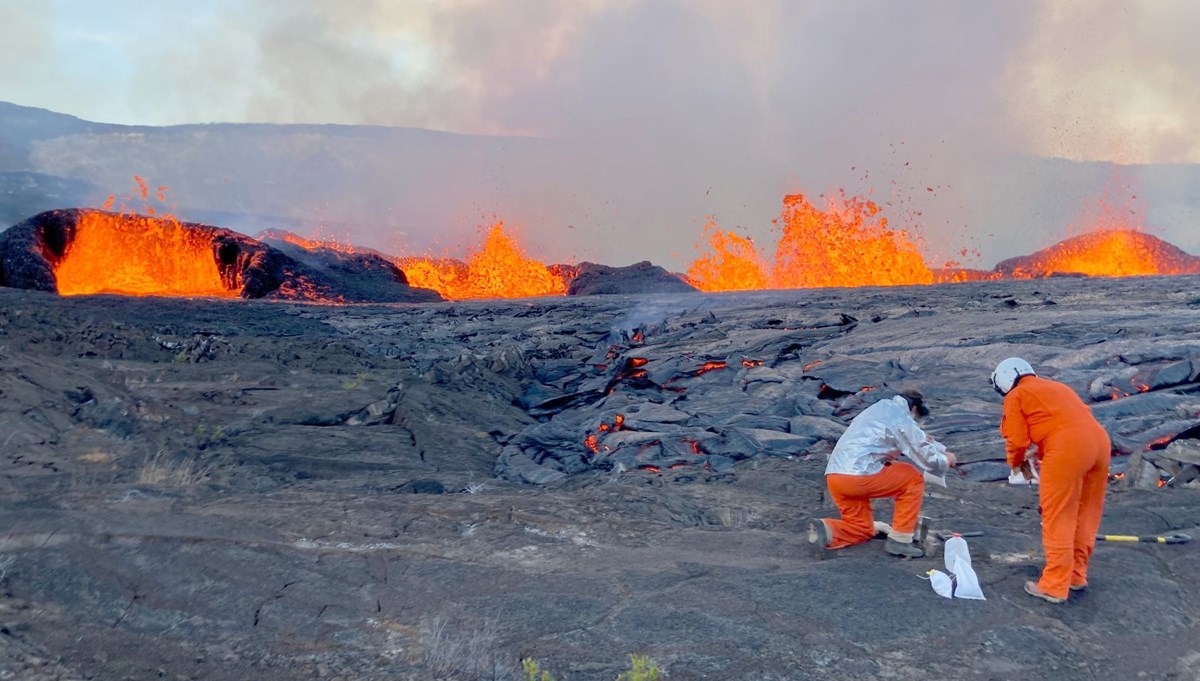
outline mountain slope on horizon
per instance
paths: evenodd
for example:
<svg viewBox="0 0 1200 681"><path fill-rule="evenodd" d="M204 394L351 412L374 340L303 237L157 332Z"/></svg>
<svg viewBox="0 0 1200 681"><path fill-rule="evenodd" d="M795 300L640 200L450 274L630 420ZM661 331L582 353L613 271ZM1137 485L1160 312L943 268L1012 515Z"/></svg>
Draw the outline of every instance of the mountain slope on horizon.
<svg viewBox="0 0 1200 681"><path fill-rule="evenodd" d="M480 227L503 219L535 258L550 262L589 260L619 266L645 260L682 270L694 256L707 216L715 216L722 228L738 228L762 243L773 243L771 222L785 193L821 194L830 187L797 187L787 167L746 167L743 160L712 164L700 151L632 156L627 141L481 136L401 127L250 123L216 123L153 127L97 123L42 109L0 101L0 228L45 209L102 204L109 195L137 210L133 176L142 176L150 187L166 186L164 207L183 219L213 223L252 235L270 227L341 240L393 253L443 253L459 257L478 241ZM1029 253L1071 236L1066 230L1087 202L1094 201L1117 167L1141 186L1134 189L1147 206L1147 229L1190 253L1200 253L1200 165L1153 165L1132 167L1016 155L1000 160L933 197L922 221L940 234L925 241L931 258L946 258L961 249L981 252L980 262L965 264L988 269L1001 259ZM896 206L882 205L892 224L908 228L904 200ZM968 216L959 223L936 217L942 208Z"/></svg>

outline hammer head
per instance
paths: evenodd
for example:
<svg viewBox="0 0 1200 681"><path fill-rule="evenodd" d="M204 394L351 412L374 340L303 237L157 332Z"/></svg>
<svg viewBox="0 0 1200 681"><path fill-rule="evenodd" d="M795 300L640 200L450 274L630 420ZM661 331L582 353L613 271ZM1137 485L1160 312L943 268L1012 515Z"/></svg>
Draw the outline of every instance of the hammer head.
<svg viewBox="0 0 1200 681"><path fill-rule="evenodd" d="M917 524L914 533L914 541L917 543L923 543L929 534L930 519L925 516L919 516Z"/></svg>
<svg viewBox="0 0 1200 681"><path fill-rule="evenodd" d="M930 519L925 516L919 516L917 526L914 532L914 540L924 551L926 557L935 556L941 544L936 534L930 531Z"/></svg>

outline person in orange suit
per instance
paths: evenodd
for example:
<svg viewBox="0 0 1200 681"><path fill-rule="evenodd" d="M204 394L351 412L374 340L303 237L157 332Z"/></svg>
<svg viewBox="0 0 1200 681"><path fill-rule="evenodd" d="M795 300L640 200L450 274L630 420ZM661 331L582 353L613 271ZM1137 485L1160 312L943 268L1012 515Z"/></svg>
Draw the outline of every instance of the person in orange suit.
<svg viewBox="0 0 1200 681"><path fill-rule="evenodd" d="M891 398L876 402L853 419L831 454L826 469L826 485L842 517L835 519L812 518L808 522L808 540L827 549L837 549L865 542L873 538L877 532L872 513L871 499L894 498L894 512L885 547L886 553L907 558L921 558L925 551L913 541L924 493L924 471L941 478L955 463L955 456L920 428L917 421L930 413L920 390L908 389ZM896 461L902 455L914 463Z"/></svg>
<svg viewBox="0 0 1200 681"><path fill-rule="evenodd" d="M1000 430L1005 440L1008 464L1025 472L1030 478L1030 465L1026 454L1031 445L1036 445L1040 466L1039 502L1042 520L1042 537L1046 563L1038 582L1027 581L1024 586L1026 593L1052 603L1066 602L1069 592L1087 588L1089 563L1100 524L1109 472L1111 445L1109 436L1080 397L1067 385L1037 376L1028 362L1020 358L1009 358L999 363L991 377L992 386L1004 397Z"/></svg>

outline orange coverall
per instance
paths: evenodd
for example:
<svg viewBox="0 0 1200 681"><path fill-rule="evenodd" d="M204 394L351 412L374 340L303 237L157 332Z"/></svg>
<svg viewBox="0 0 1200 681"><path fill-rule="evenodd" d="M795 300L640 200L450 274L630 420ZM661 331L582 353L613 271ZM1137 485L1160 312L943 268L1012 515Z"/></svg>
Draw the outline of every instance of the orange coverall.
<svg viewBox="0 0 1200 681"><path fill-rule="evenodd" d="M943 476L948 469L945 447L924 432L913 418L908 404L903 397L897 396L873 404L854 418L831 454L826 470L827 488L840 513L840 518L823 520L832 538L827 548L835 549L868 541L876 535L870 500L877 498L894 498L894 508L890 538L902 543L912 543L924 493L925 476L915 465L894 460L902 454L935 476Z"/></svg>
<svg viewBox="0 0 1200 681"><path fill-rule="evenodd" d="M1036 444L1041 459L1039 497L1046 564L1037 585L1041 592L1066 599L1070 586L1086 586L1088 566L1101 520L1111 452L1110 439L1089 408L1069 386L1047 379L1029 375L1021 378L1005 397L1000 430L1005 439L1008 464L1014 469L1021 465L1031 444Z"/></svg>
<svg viewBox="0 0 1200 681"><path fill-rule="evenodd" d="M832 541L827 548L836 549L865 542L875 537L876 532L871 504L873 498L894 498L894 507L892 521L892 530L910 541L917 524L924 494L924 479L922 473L913 465L903 462L887 464L879 473L867 476L829 474L826 478L831 497L839 511L841 518L824 520L831 533Z"/></svg>

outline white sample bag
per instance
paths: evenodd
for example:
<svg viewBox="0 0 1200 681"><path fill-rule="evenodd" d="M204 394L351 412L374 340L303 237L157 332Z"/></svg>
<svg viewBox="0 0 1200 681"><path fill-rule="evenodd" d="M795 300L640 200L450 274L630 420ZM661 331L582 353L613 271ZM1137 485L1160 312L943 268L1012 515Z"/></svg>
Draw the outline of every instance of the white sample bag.
<svg viewBox="0 0 1200 681"><path fill-rule="evenodd" d="M934 591L939 595L946 598L952 598L953 588L952 580L950 576L938 570L934 569L927 573Z"/></svg>
<svg viewBox="0 0 1200 681"><path fill-rule="evenodd" d="M944 548L946 569L951 572L954 578L954 597L968 599L985 600L977 576L972 567L967 541L963 538L958 536L953 536L945 542Z"/></svg>
<svg viewBox="0 0 1200 681"><path fill-rule="evenodd" d="M1030 467L1033 475L1032 479L1027 479L1019 468L1012 468L1008 479L1008 484L1016 486L1038 485L1040 477L1037 467Z"/></svg>
<svg viewBox="0 0 1200 681"><path fill-rule="evenodd" d="M961 537L953 536L945 542L944 551L945 565L950 575L937 570L930 570L927 574L932 587L937 594L946 598L956 597L965 599L986 600L983 594L976 574L971 565L971 560L966 540Z"/></svg>

